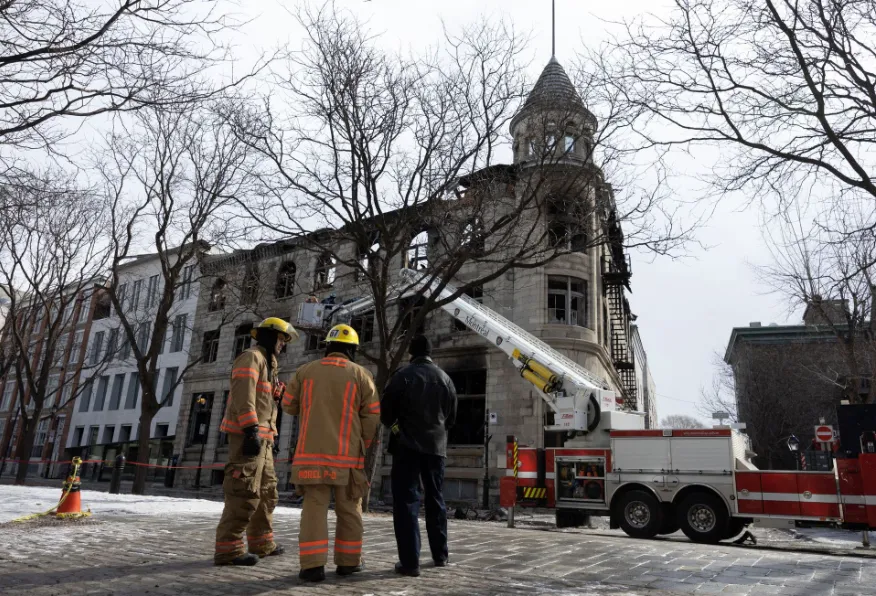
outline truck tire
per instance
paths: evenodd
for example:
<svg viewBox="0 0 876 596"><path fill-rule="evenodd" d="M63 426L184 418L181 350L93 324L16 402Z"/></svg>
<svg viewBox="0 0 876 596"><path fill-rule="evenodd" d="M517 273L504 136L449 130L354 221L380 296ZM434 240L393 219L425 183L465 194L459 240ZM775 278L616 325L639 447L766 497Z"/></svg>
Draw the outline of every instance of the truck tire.
<svg viewBox="0 0 876 596"><path fill-rule="evenodd" d="M663 524L663 510L655 496L643 490L631 490L620 497L616 506L617 518L621 527L625 533L634 538L652 538L657 535Z"/></svg>
<svg viewBox="0 0 876 596"><path fill-rule="evenodd" d="M724 502L713 494L706 492L698 492L685 497L677 508L677 518L680 528L689 539L698 543L715 544L726 538L730 528L730 517Z"/></svg>
<svg viewBox="0 0 876 596"><path fill-rule="evenodd" d="M748 525L748 521L740 518L731 518L728 526L728 530L725 539L731 539L736 537L742 533Z"/></svg>

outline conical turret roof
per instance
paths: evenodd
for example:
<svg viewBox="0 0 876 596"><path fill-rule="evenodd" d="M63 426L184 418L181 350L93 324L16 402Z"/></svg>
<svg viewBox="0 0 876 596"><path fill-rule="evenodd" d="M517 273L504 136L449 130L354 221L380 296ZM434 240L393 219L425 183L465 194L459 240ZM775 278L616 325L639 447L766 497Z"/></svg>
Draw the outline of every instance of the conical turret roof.
<svg viewBox="0 0 876 596"><path fill-rule="evenodd" d="M580 111L595 124L595 118L586 108L580 96L565 70L553 55L537 81L520 111L513 118L511 124L512 131L520 119L536 111L551 110L558 110L571 112Z"/></svg>

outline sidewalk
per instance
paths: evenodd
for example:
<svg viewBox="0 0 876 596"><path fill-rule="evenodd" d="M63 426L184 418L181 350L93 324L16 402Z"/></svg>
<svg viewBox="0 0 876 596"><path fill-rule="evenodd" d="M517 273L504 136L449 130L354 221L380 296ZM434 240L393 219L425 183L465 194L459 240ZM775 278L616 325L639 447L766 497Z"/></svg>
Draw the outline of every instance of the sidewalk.
<svg viewBox="0 0 876 596"><path fill-rule="evenodd" d="M391 517L372 514L364 516L366 571L351 578L337 578L330 560L325 584L304 587L298 580L297 535L301 511L282 507L275 516L274 530L277 541L288 547L286 556L265 559L253 568L213 567L212 558L219 507L194 501L122 495L92 496L93 515L89 524L36 527L25 524L0 525L0 584L3 595L32 596L79 594L186 594L207 596L261 594L310 594L324 596L404 595L483 596L636 596L717 594L803 596L855 596L874 593L876 567L871 559L851 555L843 556L721 545L701 545L682 540L638 540L599 533L545 532L507 528L500 524L449 520L450 567L432 568L426 543L422 555L422 577L404 578L392 572L397 555ZM54 490L0 486L0 507L16 498L22 503L53 498ZM331 536L335 521L330 513Z"/></svg>

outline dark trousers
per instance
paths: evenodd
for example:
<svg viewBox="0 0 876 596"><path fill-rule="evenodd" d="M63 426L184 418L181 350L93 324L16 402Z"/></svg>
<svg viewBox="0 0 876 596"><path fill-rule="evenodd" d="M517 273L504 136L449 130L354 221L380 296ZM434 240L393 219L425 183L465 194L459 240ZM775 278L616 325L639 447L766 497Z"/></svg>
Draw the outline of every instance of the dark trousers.
<svg viewBox="0 0 876 596"><path fill-rule="evenodd" d="M391 484L393 500L393 519L400 563L407 568L418 568L421 540L418 520L420 504L419 486L421 480L424 491L426 526L430 548L433 560L446 560L448 556L447 535L447 512L442 492L444 476L444 458L439 456L424 454L398 446L394 449L391 476Z"/></svg>

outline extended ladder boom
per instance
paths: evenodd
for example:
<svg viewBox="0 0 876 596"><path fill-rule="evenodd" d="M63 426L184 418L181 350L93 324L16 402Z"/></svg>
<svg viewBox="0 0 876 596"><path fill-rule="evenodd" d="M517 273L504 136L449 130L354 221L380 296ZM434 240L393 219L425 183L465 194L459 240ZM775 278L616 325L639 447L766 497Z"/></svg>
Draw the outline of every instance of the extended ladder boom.
<svg viewBox="0 0 876 596"><path fill-rule="evenodd" d="M593 430L599 422L601 409L614 410L615 398L605 382L528 332L502 316L467 296L461 295L439 306L444 310L509 356L522 377L534 385L558 420L549 430ZM390 287L387 293L387 301L394 301L420 293L431 292L433 299L440 303L459 291L456 287L446 284L442 287L438 280L433 279L426 273L403 268L400 282ZM320 309L312 310L313 315L324 320L312 321L302 315L304 308L299 313L299 324L322 326L343 320L348 321L358 314L373 309L374 297L365 297L338 305L326 305Z"/></svg>
<svg viewBox="0 0 876 596"><path fill-rule="evenodd" d="M569 383L580 389L607 389L603 381L544 342L496 312L465 295L462 295L441 306L448 313L474 331L478 333L513 359L516 365L534 361L553 373L556 388L563 387L570 391ZM401 276L407 280L413 292L436 288L439 284L437 280L429 281L428 277L409 269L402 269ZM434 300L439 301L445 300L459 290L455 287L447 283L438 293Z"/></svg>

